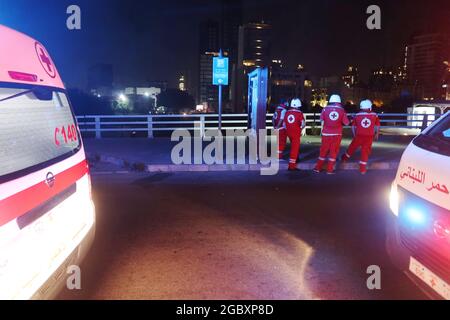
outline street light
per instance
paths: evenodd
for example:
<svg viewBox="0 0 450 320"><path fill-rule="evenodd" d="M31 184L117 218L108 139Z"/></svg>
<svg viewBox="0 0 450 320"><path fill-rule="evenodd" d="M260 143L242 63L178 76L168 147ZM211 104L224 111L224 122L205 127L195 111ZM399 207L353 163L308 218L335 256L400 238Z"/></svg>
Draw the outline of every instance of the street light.
<svg viewBox="0 0 450 320"><path fill-rule="evenodd" d="M119 97L119 101L124 103L128 101L127 97L123 94L120 94Z"/></svg>

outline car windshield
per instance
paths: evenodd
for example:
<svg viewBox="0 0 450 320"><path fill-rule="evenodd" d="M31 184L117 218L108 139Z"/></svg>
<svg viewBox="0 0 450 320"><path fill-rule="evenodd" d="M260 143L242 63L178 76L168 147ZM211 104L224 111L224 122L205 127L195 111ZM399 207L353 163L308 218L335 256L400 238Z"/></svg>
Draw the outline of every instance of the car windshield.
<svg viewBox="0 0 450 320"><path fill-rule="evenodd" d="M0 160L2 164L0 168L0 179L6 179L12 175L18 175L27 171L44 167L61 158L72 154L80 149L80 140L68 99L65 93L59 91L28 88L9 88L0 86Z"/></svg>
<svg viewBox="0 0 450 320"><path fill-rule="evenodd" d="M450 156L450 112L446 114L445 118L438 122L438 123L425 133L417 137L414 141L415 144L420 147L429 151L445 155Z"/></svg>

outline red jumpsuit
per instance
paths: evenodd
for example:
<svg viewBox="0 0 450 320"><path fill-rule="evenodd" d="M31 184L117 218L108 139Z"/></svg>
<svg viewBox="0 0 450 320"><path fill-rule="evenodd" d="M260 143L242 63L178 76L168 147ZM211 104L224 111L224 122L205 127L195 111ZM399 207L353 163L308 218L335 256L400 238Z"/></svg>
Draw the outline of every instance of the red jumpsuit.
<svg viewBox="0 0 450 320"><path fill-rule="evenodd" d="M297 162L300 149L302 129L302 126L305 120L303 113L301 111L294 109L290 109L292 110L287 111L285 115L285 123L286 131L291 143L291 148L289 164L289 169L297 169Z"/></svg>
<svg viewBox="0 0 450 320"><path fill-rule="evenodd" d="M367 171L367 166L370 154L371 154L374 136L375 136L375 128L380 127L380 121L376 113L361 112L356 115L352 122L352 124L355 134L355 136L349 148L343 157L343 161L348 161L357 149L361 147L360 172L365 174Z"/></svg>
<svg viewBox="0 0 450 320"><path fill-rule="evenodd" d="M284 150L285 150L286 145L287 141L287 134L286 129L284 125L285 115L287 111L285 107L281 105L277 107L273 116L273 125L275 130L278 130L279 135L278 150L278 155L279 159L282 159Z"/></svg>
<svg viewBox="0 0 450 320"><path fill-rule="evenodd" d="M343 126L350 124L347 114L340 104L333 104L324 108L324 109L321 115L321 121L323 122L322 139L322 145L320 151L320 155L315 170L321 171L327 159L327 156L329 156L327 168L327 173L333 173L340 148L342 139L342 134Z"/></svg>

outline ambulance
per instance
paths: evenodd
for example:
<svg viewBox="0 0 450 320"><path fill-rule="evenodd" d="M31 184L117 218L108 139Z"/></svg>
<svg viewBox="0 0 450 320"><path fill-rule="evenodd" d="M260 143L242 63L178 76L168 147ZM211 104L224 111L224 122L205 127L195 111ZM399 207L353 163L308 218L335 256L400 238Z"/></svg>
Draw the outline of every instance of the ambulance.
<svg viewBox="0 0 450 320"><path fill-rule="evenodd" d="M431 298L450 300L450 112L447 112L415 138L405 151L402 157L399 168L391 188L390 197L390 212L387 227L387 237L386 242L387 250L394 264L403 271Z"/></svg>
<svg viewBox="0 0 450 320"><path fill-rule="evenodd" d="M37 41L23 34L0 25L0 249L0 298L9 300L48 299L54 298L68 282L70 276L77 277L80 264L93 242L95 227L95 211L92 199L89 171L79 130L63 83L53 61L45 47ZM74 278L73 283L76 287L78 279Z"/></svg>

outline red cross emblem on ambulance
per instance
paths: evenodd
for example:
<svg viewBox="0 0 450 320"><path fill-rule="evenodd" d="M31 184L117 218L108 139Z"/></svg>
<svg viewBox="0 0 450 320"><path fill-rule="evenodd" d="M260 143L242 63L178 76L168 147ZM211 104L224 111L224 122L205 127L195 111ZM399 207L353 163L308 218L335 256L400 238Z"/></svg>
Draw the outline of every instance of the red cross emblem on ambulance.
<svg viewBox="0 0 450 320"><path fill-rule="evenodd" d="M35 47L37 56L42 66L45 71L51 78L55 78L56 76L56 69L47 51L46 50L40 43L36 42Z"/></svg>

